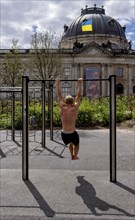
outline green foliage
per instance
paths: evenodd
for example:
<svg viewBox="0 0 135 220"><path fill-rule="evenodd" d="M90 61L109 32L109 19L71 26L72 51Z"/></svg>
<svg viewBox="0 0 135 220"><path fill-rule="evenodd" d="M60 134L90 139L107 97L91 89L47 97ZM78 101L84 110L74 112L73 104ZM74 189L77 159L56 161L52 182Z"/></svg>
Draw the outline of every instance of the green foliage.
<svg viewBox="0 0 135 220"><path fill-rule="evenodd" d="M35 126L36 128L40 128L42 123L41 121L42 119L41 120L42 116L42 106L40 102L36 102L32 101L30 104L29 111L29 117L34 116L35 116L36 120L36 125Z"/></svg>
<svg viewBox="0 0 135 220"><path fill-rule="evenodd" d="M133 96L129 97L123 96L117 96L116 103L116 119L118 123L120 123L126 120L128 120L134 118L135 118L134 116L135 110L135 97Z"/></svg>
<svg viewBox="0 0 135 220"><path fill-rule="evenodd" d="M87 126L91 124L92 122L92 117L94 110L93 105L91 105L91 101L88 99L83 99L83 101L81 102L78 114L77 123L76 122L77 126L82 126L80 127L84 126Z"/></svg>
<svg viewBox="0 0 135 220"><path fill-rule="evenodd" d="M61 125L60 114L60 110L58 104L55 103L53 111L53 122L55 127L56 125L56 127Z"/></svg>
<svg viewBox="0 0 135 220"><path fill-rule="evenodd" d="M76 124L77 127L86 127L98 125L101 126L109 126L110 104L108 96L107 98L92 99L92 100L85 98L83 98L80 105L77 119ZM116 119L117 123L120 123L126 120L133 119L135 119L135 97L133 96L127 97L121 96L117 96L116 103ZM5 102L1 101L0 104L0 128L3 129L11 129L12 125L11 101L9 99L8 103L6 100ZM35 129L41 129L42 125L42 104L40 101L36 100L31 100L29 103L29 119L31 116L35 116L36 122L34 126ZM21 102L16 100L15 105L15 128L17 129L21 129L22 127L22 111ZM54 127L61 127L60 112L59 106L57 102L54 102L53 115L53 123ZM45 106L45 110L46 114L45 121L49 129L50 123L48 107L49 106ZM29 124L30 128L31 130L31 124L30 126Z"/></svg>
<svg viewBox="0 0 135 220"><path fill-rule="evenodd" d="M0 128L6 129L10 129L11 127L11 117L8 117L7 119L7 115L8 114L4 113L0 115Z"/></svg>
<svg viewBox="0 0 135 220"><path fill-rule="evenodd" d="M102 126L108 126L109 124L109 98L102 98L94 100L93 99L92 103L94 110L93 114L92 119L93 124L96 124Z"/></svg>

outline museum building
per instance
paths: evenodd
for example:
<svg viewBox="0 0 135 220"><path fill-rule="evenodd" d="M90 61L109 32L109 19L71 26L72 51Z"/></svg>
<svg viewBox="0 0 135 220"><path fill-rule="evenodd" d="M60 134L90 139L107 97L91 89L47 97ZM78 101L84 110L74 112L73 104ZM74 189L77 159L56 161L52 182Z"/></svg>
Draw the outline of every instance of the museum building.
<svg viewBox="0 0 135 220"><path fill-rule="evenodd" d="M101 8L96 6L95 3L94 7L90 7L86 6L85 9L81 9L81 15L73 20L70 25L64 24L64 32L60 44L60 49L71 49L70 53L66 52L63 56L64 73L64 77L67 78L77 79L78 77L82 77L86 79L97 78L109 78L110 75L116 75L116 90L117 94L130 95L135 93L135 50L132 50L131 42L128 42L125 34L126 26L122 27L117 20L110 16L105 14L105 10L103 6ZM84 82L84 92L87 97L96 96L109 96L109 84L107 81L103 81L100 83L99 81L95 92L94 89L94 82ZM67 81L63 86L63 90L68 90L67 93L70 92L70 85ZM91 90L89 87L90 84Z"/></svg>

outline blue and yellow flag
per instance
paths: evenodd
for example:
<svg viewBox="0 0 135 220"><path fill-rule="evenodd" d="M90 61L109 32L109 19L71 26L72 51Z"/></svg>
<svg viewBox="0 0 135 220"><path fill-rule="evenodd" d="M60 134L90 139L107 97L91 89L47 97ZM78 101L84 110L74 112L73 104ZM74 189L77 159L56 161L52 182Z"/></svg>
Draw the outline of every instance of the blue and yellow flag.
<svg viewBox="0 0 135 220"><path fill-rule="evenodd" d="M92 31L92 19L88 19L90 20L86 20L82 22L82 31Z"/></svg>

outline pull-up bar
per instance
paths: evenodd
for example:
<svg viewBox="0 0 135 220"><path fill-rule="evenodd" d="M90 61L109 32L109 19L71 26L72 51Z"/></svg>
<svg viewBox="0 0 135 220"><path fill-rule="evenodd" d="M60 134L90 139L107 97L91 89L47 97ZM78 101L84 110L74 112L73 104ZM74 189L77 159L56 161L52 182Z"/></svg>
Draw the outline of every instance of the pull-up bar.
<svg viewBox="0 0 135 220"><path fill-rule="evenodd" d="M0 93L22 93L22 90L0 90Z"/></svg>
<svg viewBox="0 0 135 220"><path fill-rule="evenodd" d="M100 79L102 78L93 78L95 79L92 78L90 79L83 79L83 81L108 81L108 79L106 78L102 79L104 78ZM35 81L40 82L54 82L57 80L51 79L45 79L43 80L30 80L28 81L37 82ZM70 82L74 82L79 80L77 79L60 79L61 82L69 81Z"/></svg>

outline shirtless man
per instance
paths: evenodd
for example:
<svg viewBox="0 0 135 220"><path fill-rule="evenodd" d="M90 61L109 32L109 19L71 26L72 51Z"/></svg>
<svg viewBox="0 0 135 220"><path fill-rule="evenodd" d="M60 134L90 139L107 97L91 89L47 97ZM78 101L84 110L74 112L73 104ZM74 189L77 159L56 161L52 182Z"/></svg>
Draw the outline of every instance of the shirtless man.
<svg viewBox="0 0 135 220"><path fill-rule="evenodd" d="M58 100L60 108L60 114L62 125L62 130L61 135L62 139L66 146L67 145L68 145L71 156L72 161L73 160L80 159L78 158L79 146L79 136L76 130L75 125L78 113L78 109L80 104L81 95L83 78L79 78L78 81L77 95L75 99L71 96L70 95L66 96L65 100L63 101L61 89L60 84L60 80L57 79L56 81L56 85L58 97Z"/></svg>

